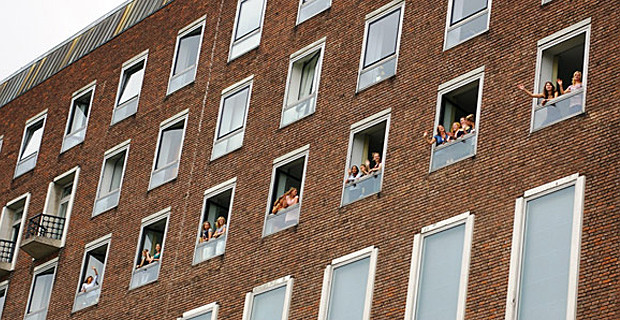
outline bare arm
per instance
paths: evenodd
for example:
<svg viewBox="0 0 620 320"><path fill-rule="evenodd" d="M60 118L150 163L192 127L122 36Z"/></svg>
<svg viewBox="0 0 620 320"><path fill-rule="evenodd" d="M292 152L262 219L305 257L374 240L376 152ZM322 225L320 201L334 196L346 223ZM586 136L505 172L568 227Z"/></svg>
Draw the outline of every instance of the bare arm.
<svg viewBox="0 0 620 320"><path fill-rule="evenodd" d="M426 141L429 145L434 145L432 144L436 143L436 139L434 137L431 139L428 138L428 133L426 132L424 132L423 136Z"/></svg>
<svg viewBox="0 0 620 320"><path fill-rule="evenodd" d="M558 92L559 90L560 94L564 94L570 92L570 90L566 91L564 91L563 87L563 83L562 79L557 79L558 88Z"/></svg>
<svg viewBox="0 0 620 320"><path fill-rule="evenodd" d="M518 89L519 89L523 91L532 98L544 98L544 95L542 94L535 94L529 91L522 85L518 85Z"/></svg>

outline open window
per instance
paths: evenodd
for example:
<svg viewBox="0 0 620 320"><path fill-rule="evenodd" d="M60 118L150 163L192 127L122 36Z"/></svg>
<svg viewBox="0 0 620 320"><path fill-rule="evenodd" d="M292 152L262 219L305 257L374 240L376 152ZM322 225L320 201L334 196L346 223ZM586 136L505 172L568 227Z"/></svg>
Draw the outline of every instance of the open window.
<svg viewBox="0 0 620 320"><path fill-rule="evenodd" d="M370 319L373 291L378 249L372 246L333 260L325 269L318 316L318 320L336 320L345 319L366 320Z"/></svg>
<svg viewBox="0 0 620 320"><path fill-rule="evenodd" d="M218 313L219 309L219 305L215 302L183 313L183 315L181 318L177 318L177 320L217 320Z"/></svg>
<svg viewBox="0 0 620 320"><path fill-rule="evenodd" d="M167 230L168 220L170 212L170 207L155 214L143 219L139 239L134 266L134 270L132 274L130 285L130 289L134 289L147 284L157 281L163 257L165 242L165 235Z"/></svg>
<svg viewBox="0 0 620 320"><path fill-rule="evenodd" d="M547 82L555 83L556 90L560 90L557 79L561 79L564 92L558 98L542 103L534 98L533 105L531 131L535 131L585 112L585 103L589 49L590 25L590 18L577 24L546 37L538 42L537 67L535 82L535 88L540 92L544 92L544 87Z"/></svg>
<svg viewBox="0 0 620 320"><path fill-rule="evenodd" d="M577 291L581 243L581 230L584 200L585 177L575 174L527 191L516 202L509 279L505 320L529 319L576 319Z"/></svg>
<svg viewBox="0 0 620 320"><path fill-rule="evenodd" d="M95 88L95 84L94 82L75 92L72 99L66 126L65 133L61 149L61 153L83 142L84 141L91 109Z"/></svg>
<svg viewBox="0 0 620 320"><path fill-rule="evenodd" d="M405 2L401 0L396 0L367 15L366 19L363 44L358 75L357 92L363 90L396 74L397 64L399 53L400 40Z"/></svg>
<svg viewBox="0 0 620 320"><path fill-rule="evenodd" d="M2 316L3 312L6 298L8 289L8 280L1 283L0 284L0 319Z"/></svg>
<svg viewBox="0 0 620 320"><path fill-rule="evenodd" d="M484 71L484 66L467 73L441 85L438 91L438 100L435 124L434 129L441 125L445 128L446 132L453 133L454 137L445 141L435 137L436 142L432 146L432 152L430 168L431 172L464 159L472 157L476 154L477 142L477 136L479 129L479 118L481 106ZM459 127L453 130L453 125ZM432 135L438 135L437 130Z"/></svg>
<svg viewBox="0 0 620 320"><path fill-rule="evenodd" d="M130 139L105 152L105 154L103 163L93 211L93 216L99 214L117 206L119 201L123 178L128 156Z"/></svg>
<svg viewBox="0 0 620 320"><path fill-rule="evenodd" d="M220 255L224 254L225 250L233 199L234 189L235 191L236 177L206 191L205 196L202 215L197 238L193 265Z"/></svg>
<svg viewBox="0 0 620 320"><path fill-rule="evenodd" d="M309 151L309 144L274 160L271 182L263 231L263 237L297 225L299 222L300 211L302 202L304 181Z"/></svg>
<svg viewBox="0 0 620 320"><path fill-rule="evenodd" d="M229 56L228 61L231 61L244 54L258 47L261 39L264 16L266 8L267 0L238 0L235 20L229 52Z"/></svg>
<svg viewBox="0 0 620 320"><path fill-rule="evenodd" d="M179 31L176 42L174 56L168 85L167 94L170 94L187 85L195 81L200 51L205 24L205 17L202 17L188 26Z"/></svg>
<svg viewBox="0 0 620 320"><path fill-rule="evenodd" d="M155 157L149 185L149 190L157 187L165 183L176 179L178 172L185 132L188 109L162 122L160 127Z"/></svg>
<svg viewBox="0 0 620 320"><path fill-rule="evenodd" d="M136 113L144 77L148 53L148 50L144 52L124 63L122 67L115 106L112 117L111 124L117 123Z"/></svg>
<svg viewBox="0 0 620 320"><path fill-rule="evenodd" d="M464 319L471 246L472 240L474 216L468 212L425 227L414 238L405 320L422 319L453 319L460 320Z"/></svg>
<svg viewBox="0 0 620 320"><path fill-rule="evenodd" d="M351 129L347 162L345 170L344 182L342 198L341 202L343 206L358 200L380 192L382 187L383 174L385 165L385 159L390 118L390 111L389 109L352 125Z"/></svg>
<svg viewBox="0 0 620 320"><path fill-rule="evenodd" d="M288 78L280 126L283 127L308 115L314 113L316 106L322 63L325 47L325 38L322 39L291 55L289 66Z"/></svg>
<svg viewBox="0 0 620 320"><path fill-rule="evenodd" d="M33 169L36 165L39 151L43 135L47 114L47 109L41 113L30 119L26 123L19 154L14 176L15 178Z"/></svg>
<svg viewBox="0 0 620 320"><path fill-rule="evenodd" d="M2 216L0 219L0 277L5 275L14 270L17 259L21 237L26 220L28 207L30 199L30 193L27 193L7 203L2 210Z"/></svg>
<svg viewBox="0 0 620 320"><path fill-rule="evenodd" d="M299 5L296 24L298 25L305 21L326 10L331 7L331 0L299 0Z"/></svg>
<svg viewBox="0 0 620 320"><path fill-rule="evenodd" d="M488 30L489 26L490 16L491 0L449 0L446 22L446 28L444 40L444 50L449 49L478 35Z"/></svg>
<svg viewBox="0 0 620 320"><path fill-rule="evenodd" d="M289 315L289 310L294 280L291 276L287 276L256 287L246 294L244 307L243 320L287 320Z"/></svg>
<svg viewBox="0 0 620 320"><path fill-rule="evenodd" d="M58 258L52 260L34 268L33 279L28 299L26 311L24 316L24 320L35 320L46 319L48 309L57 268Z"/></svg>
<svg viewBox="0 0 620 320"><path fill-rule="evenodd" d="M245 128L250 101L253 82L253 77L251 76L223 90L220 104L218 120L211 157L211 161L240 148L243 143Z"/></svg>
<svg viewBox="0 0 620 320"><path fill-rule="evenodd" d="M0 135L0 155L1 153L3 144L4 136L2 135Z"/></svg>
<svg viewBox="0 0 620 320"><path fill-rule="evenodd" d="M86 245L81 274L73 307L73 313L98 303L101 292L101 287L104 280L105 268L110 246L111 233Z"/></svg>

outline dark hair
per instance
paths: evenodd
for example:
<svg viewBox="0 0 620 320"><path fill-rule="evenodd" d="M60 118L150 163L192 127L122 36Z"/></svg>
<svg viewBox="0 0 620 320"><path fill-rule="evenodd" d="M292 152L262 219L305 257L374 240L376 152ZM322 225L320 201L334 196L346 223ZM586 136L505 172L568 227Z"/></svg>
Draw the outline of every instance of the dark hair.
<svg viewBox="0 0 620 320"><path fill-rule="evenodd" d="M352 174L353 172L354 167L356 171L356 173L357 173L361 172L360 171L358 167L356 166L358 165L353 165L351 168Z"/></svg>
<svg viewBox="0 0 620 320"><path fill-rule="evenodd" d="M546 81L543 87L543 95L545 99L553 99L556 91L556 89L554 85L551 81ZM546 86L548 84L550 84L552 88L550 93L547 91Z"/></svg>

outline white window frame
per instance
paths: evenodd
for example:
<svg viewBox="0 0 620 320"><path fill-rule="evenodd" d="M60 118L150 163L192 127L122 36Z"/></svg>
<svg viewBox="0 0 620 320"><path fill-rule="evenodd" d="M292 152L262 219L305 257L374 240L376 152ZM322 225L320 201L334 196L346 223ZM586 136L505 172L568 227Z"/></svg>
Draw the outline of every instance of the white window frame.
<svg viewBox="0 0 620 320"><path fill-rule="evenodd" d="M182 121L183 123L183 132L180 144L179 156L176 162L180 170L180 162L182 157L183 147L185 136L187 131L188 121L188 115L189 109L185 109L179 113L161 122L159 128L157 142L153 160L148 190L152 190L173 180L177 179L178 175L178 169L177 171L177 175L173 178L166 180L159 184L155 186L152 185L153 175L155 173L157 161L163 131L164 130ZM174 162L170 163L163 167L165 168L171 166ZM161 170L162 168L156 169Z"/></svg>
<svg viewBox="0 0 620 320"><path fill-rule="evenodd" d="M99 182L98 181L97 191L93 207L92 217L100 214L110 210L118 206L118 201L117 204L104 210L105 211L97 212L96 207L97 202L103 198L108 196L114 192L109 193L104 195L101 194L101 190L104 177L105 169L107 161L125 151L123 166L121 174L120 183L118 188L119 198L122 188L124 177L129 155L131 138L108 150L104 153L104 157L101 168Z"/></svg>
<svg viewBox="0 0 620 320"><path fill-rule="evenodd" d="M40 149L44 135L47 116L47 108L45 110L27 120L24 129L20 146L18 153L18 158L17 163L15 168L14 179L30 171L34 170L38 157ZM19 168L20 164L25 162L25 159L22 159L22 154L23 152L26 135L30 126L39 122L39 121L43 121L42 126L42 138L36 153L32 157L35 158L33 167L26 171L19 173ZM31 157L26 157L28 159Z"/></svg>
<svg viewBox="0 0 620 320"><path fill-rule="evenodd" d="M465 234L463 242L463 248L460 277L456 320L463 320L465 317L465 311L471 253L474 223L475 216L468 211L461 214L424 227L414 237L407 295L407 300L405 312L405 320L414 320L417 307L417 298L419 282L419 277L422 265L421 261L424 238L463 224L465 225Z"/></svg>
<svg viewBox="0 0 620 320"><path fill-rule="evenodd" d="M110 233L89 243L85 245L80 274L76 291L75 298L80 292L80 290L83 283L84 269L85 265L88 263L87 258L88 252L103 246L107 244L106 253L106 257L102 268L99 272L99 282L98 286L101 290L102 288L104 278L105 270L109 256L111 242L111 238L112 234ZM75 301L74 297L74 303L72 307L72 313L85 309L80 309L76 310ZM98 304L98 303L91 305L92 306Z"/></svg>
<svg viewBox="0 0 620 320"><path fill-rule="evenodd" d="M215 255L208 259L198 262L195 260L201 234L204 215L207 208L207 200L231 189L231 196L226 223L226 242L229 234L230 224L230 219L234 202L234 198L236 187L237 178L236 177L210 188L204 192L203 200L203 204L200 217L198 227L195 247L194 252L193 261L192 265L195 265L204 262L213 258L220 255Z"/></svg>
<svg viewBox="0 0 620 320"><path fill-rule="evenodd" d="M211 161L217 159L235 151L242 147L245 133L246 124L248 116L252 93L253 87L253 79L254 75L252 75L222 90L215 133L214 134L214 139L211 156ZM227 98L247 88L248 88L248 95L245 107L244 115L242 123L243 123L242 127L225 135L224 137L218 138L218 134L220 129L221 123L222 113L224 110L224 103ZM213 151L215 145L224 141L237 134L241 134L241 145L221 154L215 154ZM235 131L240 131L236 133Z"/></svg>
<svg viewBox="0 0 620 320"><path fill-rule="evenodd" d="M31 195L30 191L26 193L21 195L8 202L2 209L2 215L0 218L0 226L4 227L5 222L13 219L8 215L13 213L14 209L11 208L19 202L24 201L23 209L22 214L19 231L15 245L12 258L10 265L9 271L14 271L17 262L17 258L22 238L24 228L26 224L26 219L28 215L28 211ZM12 230L13 225L9 226ZM1 316L1 309L0 314Z"/></svg>
<svg viewBox="0 0 620 320"><path fill-rule="evenodd" d="M288 320L292 294L294 279L290 275L272 281L254 288L251 292L246 293L245 298L243 317L242 320L250 320L252 315L252 309L253 305L254 297L260 294L286 286L283 306L283 310L281 319L273 319L276 320Z"/></svg>
<svg viewBox="0 0 620 320"><path fill-rule="evenodd" d="M5 291L4 298L4 302L1 306L0 304L0 317L1 319L4 309L5 304L6 306L6 298L8 294L8 291L9 281L7 280L0 282L0 291L3 290Z"/></svg>
<svg viewBox="0 0 620 320"><path fill-rule="evenodd" d="M123 63L120 75L116 98L112 116L111 121L111 126L118 123L136 113L138 108L142 88L146 74L146 69L148 57L149 50L148 49ZM128 101L122 104L128 104L132 100L136 100L136 112L127 115L123 118L115 121L115 117L116 113L119 108L119 104L122 93L122 87L125 76L126 71L133 68L140 63L144 64L143 65L142 69L144 73L137 96Z"/></svg>
<svg viewBox="0 0 620 320"><path fill-rule="evenodd" d="M241 3L245 0L238 0L235 14L235 18L232 32L231 33L231 39L229 48L228 63L259 47L260 45L265 17L266 8L267 4L267 0L263 0L263 6L260 20L258 29L251 32L239 39L235 40L240 14ZM233 48L246 40L257 36L258 40L258 44L254 45L247 48L243 51L233 54Z"/></svg>
<svg viewBox="0 0 620 320"><path fill-rule="evenodd" d="M296 26L327 10L332 6L332 0L309 0L304 3L304 0L299 0L298 12L297 13ZM304 18L301 18L302 11L307 9L308 7L312 7L313 11L311 14ZM311 6L314 5L319 6L315 8Z"/></svg>
<svg viewBox="0 0 620 320"><path fill-rule="evenodd" d="M490 21L492 4L492 0L487 0L487 8L464 19L458 22L451 26L451 19L454 0L448 0L448 7L446 17L446 21L444 35L443 47L443 51L446 51L470 40L488 31L490 27ZM464 39L459 42L448 47L447 44L447 40L448 32L454 29L462 26L468 22L477 18L487 13L487 27L483 30L469 37Z"/></svg>
<svg viewBox="0 0 620 320"><path fill-rule="evenodd" d="M365 16L365 22L364 35L361 52L357 76L356 93L363 91L379 83L396 76L398 73L398 63L402 33L402 27L404 18L405 4L405 0L395 0L370 13ZM367 43L369 31L369 28L372 23L381 19L400 8L400 13L396 49L394 54L383 58L364 68L364 62L367 49ZM391 59L395 59L394 75L385 78L375 82L360 89L360 80L362 73L363 73Z"/></svg>
<svg viewBox="0 0 620 320"><path fill-rule="evenodd" d="M348 169L352 167L351 160L351 156L355 135L380 123L386 120L386 126L384 140L384 146L381 152L381 167L382 175L378 194L383 190L383 180L385 175L386 161L386 155L388 146L388 142L391 114L391 107L367 118L357 122L351 125L349 141L347 152L346 164L342 181L346 180L348 173ZM377 193L370 194L364 197L347 204L344 204L344 194L346 186L346 181L342 187L340 207L342 207L371 196L377 194Z"/></svg>
<svg viewBox="0 0 620 320"><path fill-rule="evenodd" d="M166 247L165 245L167 232L169 227L171 207L168 207L142 219L140 229L139 235L136 247L136 251L132 259L132 270L130 282L129 290L134 290L152 283L159 281L159 273L157 280L152 281L135 287L131 287L131 283L133 282L133 277L136 271L135 266L135 261L136 257L140 254L142 242L142 237L144 232L144 228L147 226L165 219L166 221L164 230L162 238L160 257L159 264L160 269L159 272L161 272L161 267L163 262L164 252Z"/></svg>
<svg viewBox="0 0 620 320"><path fill-rule="evenodd" d="M375 277L378 252L379 249L373 246L368 247L333 260L325 267L319 309L318 320L326 320L327 318L329 302L331 291L333 269L352 263L365 258L370 257L367 287L365 296L366 296L363 313L363 320L369 320L371 311Z"/></svg>
<svg viewBox="0 0 620 320"><path fill-rule="evenodd" d="M61 149L61 154L84 142L87 131L89 120L92 113L92 106L94 98L96 86L96 80L76 91L72 95L72 97L67 118ZM87 111L86 120L83 128L79 128L73 132L68 132L71 125L72 120L71 116L74 109L74 104L76 100L87 95L90 91L90 96L89 103ZM67 145L67 139L75 135L83 130L83 137L84 137L81 141L71 145Z"/></svg>
<svg viewBox="0 0 620 320"><path fill-rule="evenodd" d="M306 178L307 169L310 145L308 144L275 159L273 163L272 171L266 209L263 226L262 236L263 238L272 234L266 235L266 229L267 221L273 207L273 202L275 201L272 197L275 186L275 181L277 169L301 158L304 158L303 175L301 181L300 188L298 191L298 204L297 202L300 219L301 217L301 213L303 197L305 191L304 187ZM295 224L298 225L299 221ZM285 230L283 229L279 231Z"/></svg>
<svg viewBox="0 0 620 320"><path fill-rule="evenodd" d="M60 185L60 181L73 174L72 189L67 208L64 225L63 233L61 239L61 247L65 247L66 238L73 206L74 204L80 171L80 167L77 166L58 176L51 182L49 184L44 206L45 209L44 214L57 216L58 212L54 212L54 214L47 213L51 210L57 210L58 202L52 203L52 193L56 190L54 190L57 185L63 187L66 183ZM51 205L55 206L50 208Z"/></svg>
<svg viewBox="0 0 620 320"><path fill-rule="evenodd" d="M584 47L584 51L582 77L582 89L583 96L582 107L585 113L587 93L587 87L588 66L590 45L591 23L591 18L588 18L571 26L554 33L542 39L537 42L537 54L536 71L534 81L534 87L537 91L544 82L541 78L541 74L543 65L543 52L548 49L561 43L569 40L582 34L585 34ZM534 129L534 115L538 105L537 99L532 99L532 112L530 128L530 133L537 131L578 115L579 114L574 114L536 129Z"/></svg>
<svg viewBox="0 0 620 320"><path fill-rule="evenodd" d="M53 276L51 285L50 290L50 296L48 299L48 305L45 309L44 319L49 309L49 305L51 301L54 284L56 275L58 270L58 257L53 259L38 266L34 267L33 276L32 275L31 285L29 291L28 299L26 302L26 307L24 315L24 320L29 320L29 315L28 310L30 306L33 291L35 283L36 276L41 273L46 271L52 268L54 268Z"/></svg>
<svg viewBox="0 0 620 320"><path fill-rule="evenodd" d="M300 120L314 113L316 108L318 97L322 66L325 53L325 49L326 37L323 38L313 43L294 53L290 56L288 72L284 98L280 124L280 129ZM289 102L289 98L292 80L298 80L292 78L294 65L299 61L311 56L318 51L319 55L315 69L313 84L313 92L308 96L294 102ZM311 107L312 111L305 115L289 123L283 123L285 110L293 107L303 101L308 99L312 99L313 96L314 101Z"/></svg>
<svg viewBox="0 0 620 320"><path fill-rule="evenodd" d="M0 155L1 153L3 144L4 136L2 135L0 135Z"/></svg>
<svg viewBox="0 0 620 320"><path fill-rule="evenodd" d="M208 304L188 311L183 313L182 317L176 319L179 320L188 320L195 317L200 316L209 312L213 313L210 320L217 320L217 318L219 310L219 305L216 301L212 303Z"/></svg>
<svg viewBox="0 0 620 320"><path fill-rule="evenodd" d="M514 320L518 319L517 313L523 249L525 219L527 208L527 202L555 192L568 187L574 186L575 190L573 211L572 234L570 254L569 276L567 293L566 320L576 319L577 305L577 291L578 287L582 224L584 206L585 184L585 177L576 173L571 175L532 189L525 191L522 197L516 198L515 209L515 220L513 232L509 278L507 294L505 319L510 320Z"/></svg>
<svg viewBox="0 0 620 320"><path fill-rule="evenodd" d="M195 82L199 61L206 23L206 15L201 17L187 26L179 30L178 34L176 38L175 47L169 78L166 95L169 95L181 89L194 82ZM170 84L173 78L179 75L174 75L174 69L176 64L180 41L183 37L194 31L199 28L201 28L200 38L199 42L193 75L193 80L189 82L184 84L178 88L171 90ZM145 62L145 68L146 66L146 60ZM184 72L179 74L184 74Z"/></svg>

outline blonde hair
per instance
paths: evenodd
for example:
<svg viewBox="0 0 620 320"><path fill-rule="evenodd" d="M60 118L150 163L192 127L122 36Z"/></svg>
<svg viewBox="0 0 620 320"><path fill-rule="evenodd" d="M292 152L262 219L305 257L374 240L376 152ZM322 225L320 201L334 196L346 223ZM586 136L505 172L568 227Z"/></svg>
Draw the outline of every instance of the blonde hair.
<svg viewBox="0 0 620 320"><path fill-rule="evenodd" d="M579 71L575 71L573 74L572 80L572 84L575 85L575 75L579 74L581 81L583 81L583 76L581 72Z"/></svg>
<svg viewBox="0 0 620 320"><path fill-rule="evenodd" d="M226 224L226 219L222 216L221 216L217 218L216 222L216 226L217 228L221 227Z"/></svg>

